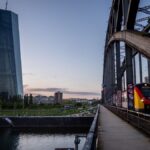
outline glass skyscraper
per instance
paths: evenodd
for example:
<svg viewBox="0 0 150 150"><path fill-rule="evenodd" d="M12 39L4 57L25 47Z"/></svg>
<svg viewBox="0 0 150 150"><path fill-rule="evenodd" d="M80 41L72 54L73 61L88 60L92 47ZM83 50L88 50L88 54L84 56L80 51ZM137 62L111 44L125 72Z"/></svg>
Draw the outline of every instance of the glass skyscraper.
<svg viewBox="0 0 150 150"><path fill-rule="evenodd" d="M14 13L10 11L0 9L0 95L14 96L18 95L23 96L23 92L22 75L21 61L20 50L20 40L19 35L18 18L17 14Z"/></svg>

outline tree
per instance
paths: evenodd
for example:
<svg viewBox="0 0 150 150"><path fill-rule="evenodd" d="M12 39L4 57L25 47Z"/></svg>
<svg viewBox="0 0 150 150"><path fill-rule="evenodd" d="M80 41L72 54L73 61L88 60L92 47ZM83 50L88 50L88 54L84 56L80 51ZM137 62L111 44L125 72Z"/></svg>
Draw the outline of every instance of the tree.
<svg viewBox="0 0 150 150"><path fill-rule="evenodd" d="M33 98L32 94L30 94L29 101L29 105L32 105L33 103Z"/></svg>
<svg viewBox="0 0 150 150"><path fill-rule="evenodd" d="M24 106L25 108L28 107L29 103L29 97L27 93L24 97Z"/></svg>
<svg viewBox="0 0 150 150"><path fill-rule="evenodd" d="M2 100L0 98L0 111L2 108Z"/></svg>

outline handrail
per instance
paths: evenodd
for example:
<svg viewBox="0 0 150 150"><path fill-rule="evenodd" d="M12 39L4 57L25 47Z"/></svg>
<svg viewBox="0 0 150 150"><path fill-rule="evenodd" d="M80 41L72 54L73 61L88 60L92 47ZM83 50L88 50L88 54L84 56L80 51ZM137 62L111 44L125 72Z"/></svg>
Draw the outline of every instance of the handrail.
<svg viewBox="0 0 150 150"><path fill-rule="evenodd" d="M140 112L138 112L131 110L126 109L113 106L109 105L104 105L104 106L117 115L121 118L125 120L126 121L139 129L149 135L150 135L150 116L149 114L145 114Z"/></svg>
<svg viewBox="0 0 150 150"><path fill-rule="evenodd" d="M110 106L109 104L109 107L115 108L119 110L128 111L126 112L137 114L145 117L149 117L150 119L150 114L146 114L146 113L139 112L132 110L131 110L124 108L114 106Z"/></svg>
<svg viewBox="0 0 150 150"><path fill-rule="evenodd" d="M96 148L96 133L97 135L96 131L97 133L98 123L97 125L98 121L99 113L100 106L98 104L98 108L95 116L89 131L84 145L82 150L95 150Z"/></svg>

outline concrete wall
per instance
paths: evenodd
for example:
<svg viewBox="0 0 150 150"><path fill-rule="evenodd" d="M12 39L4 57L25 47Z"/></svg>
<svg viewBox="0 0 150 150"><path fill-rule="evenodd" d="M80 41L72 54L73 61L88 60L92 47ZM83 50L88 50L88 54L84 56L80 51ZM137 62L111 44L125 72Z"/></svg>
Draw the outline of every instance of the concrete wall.
<svg viewBox="0 0 150 150"><path fill-rule="evenodd" d="M93 120L93 117L0 117L0 129L4 128L8 128L23 129L31 129L40 128L60 130L80 130L80 131L84 130L88 130L90 127Z"/></svg>

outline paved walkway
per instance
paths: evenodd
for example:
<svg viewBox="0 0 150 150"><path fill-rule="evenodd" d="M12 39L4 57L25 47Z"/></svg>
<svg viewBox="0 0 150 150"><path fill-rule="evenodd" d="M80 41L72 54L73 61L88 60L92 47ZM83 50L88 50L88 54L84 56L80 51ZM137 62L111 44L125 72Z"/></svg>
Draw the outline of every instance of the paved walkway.
<svg viewBox="0 0 150 150"><path fill-rule="evenodd" d="M129 124L118 117L102 106L100 108L100 140L101 150L150 150L150 138L149 138L145 135L130 125Z"/></svg>

